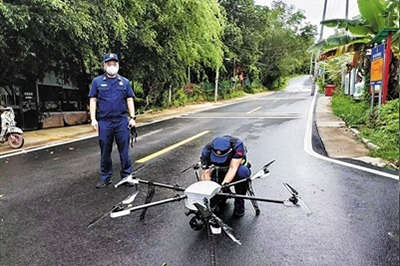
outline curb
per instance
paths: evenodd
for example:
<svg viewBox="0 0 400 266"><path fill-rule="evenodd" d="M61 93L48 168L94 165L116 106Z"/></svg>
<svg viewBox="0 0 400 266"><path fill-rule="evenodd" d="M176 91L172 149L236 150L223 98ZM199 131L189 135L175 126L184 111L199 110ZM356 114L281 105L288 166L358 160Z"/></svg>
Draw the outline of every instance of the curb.
<svg viewBox="0 0 400 266"><path fill-rule="evenodd" d="M372 143L372 142L367 139L363 138L360 137L359 138L360 130L359 132L357 129L353 128L350 127L349 129L365 144L370 148L374 150L379 150L380 148L380 147Z"/></svg>

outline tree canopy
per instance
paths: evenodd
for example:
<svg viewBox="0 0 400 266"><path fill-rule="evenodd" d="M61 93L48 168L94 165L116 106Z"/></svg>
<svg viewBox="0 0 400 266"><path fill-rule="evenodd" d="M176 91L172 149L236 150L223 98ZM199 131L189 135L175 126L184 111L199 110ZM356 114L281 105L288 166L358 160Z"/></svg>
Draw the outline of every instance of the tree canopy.
<svg viewBox="0 0 400 266"><path fill-rule="evenodd" d="M161 93L170 85L177 87L182 86L187 82L186 73L187 68L196 69L198 75L204 75L199 80L210 80L217 68L222 69L222 79L229 79L232 75L233 61L249 75L250 79L260 81L268 87L281 77L308 69L309 56L305 51L313 42L317 27L306 23L304 13L280 1L274 1L271 7L257 6L250 0L80 0L0 0L0 64L4 67L0 74L0 86L13 85L22 82L40 80L51 70L59 77L76 85L86 92L92 78L102 72L101 56L107 52L117 52L121 59L121 74L143 85L145 95Z"/></svg>

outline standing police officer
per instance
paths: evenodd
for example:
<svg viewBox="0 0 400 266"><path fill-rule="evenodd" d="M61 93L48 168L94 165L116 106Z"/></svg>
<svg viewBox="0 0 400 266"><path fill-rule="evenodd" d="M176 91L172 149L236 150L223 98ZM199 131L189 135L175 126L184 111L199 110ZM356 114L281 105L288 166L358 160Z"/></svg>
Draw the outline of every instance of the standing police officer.
<svg viewBox="0 0 400 266"><path fill-rule="evenodd" d="M250 169L251 165L246 158L246 151L243 142L238 138L237 138L228 135L216 137L211 143L204 146L202 150L201 157L202 171L201 180L212 180L222 185L250 177L251 173ZM234 215L240 217L244 215L245 209L245 204L243 199L235 198L234 209ZM242 195L246 195L248 188L248 182L243 182L235 185L235 189L236 193ZM214 169L209 168L213 165Z"/></svg>
<svg viewBox="0 0 400 266"><path fill-rule="evenodd" d="M113 143L115 138L118 148L120 156L121 166L120 177L124 178L132 173L132 167L129 152L129 140L130 134L129 127L135 126L135 121L134 94L132 89L128 80L118 74L119 67L117 54L113 53L108 53L103 57L104 67L104 74L93 79L91 89L89 93L90 103L90 107L91 123L94 130L99 132L99 141L101 152L101 181L97 183L96 188L102 188L111 183L112 173L113 173L111 156ZM126 115L129 110L129 119ZM96 110L98 111L96 120Z"/></svg>

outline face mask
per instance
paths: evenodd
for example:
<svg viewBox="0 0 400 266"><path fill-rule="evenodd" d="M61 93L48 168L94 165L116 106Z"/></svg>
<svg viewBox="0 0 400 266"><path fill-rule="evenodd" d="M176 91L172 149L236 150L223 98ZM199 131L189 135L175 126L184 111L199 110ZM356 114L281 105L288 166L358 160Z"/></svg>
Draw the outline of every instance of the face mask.
<svg viewBox="0 0 400 266"><path fill-rule="evenodd" d="M113 76L117 74L119 69L117 66L110 66L106 68L107 75L108 74L111 76Z"/></svg>

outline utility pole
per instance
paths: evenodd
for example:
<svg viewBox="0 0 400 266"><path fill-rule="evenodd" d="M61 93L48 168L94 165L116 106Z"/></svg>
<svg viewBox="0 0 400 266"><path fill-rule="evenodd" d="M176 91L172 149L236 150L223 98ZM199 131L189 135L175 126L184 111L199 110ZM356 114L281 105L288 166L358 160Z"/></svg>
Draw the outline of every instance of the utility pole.
<svg viewBox="0 0 400 266"><path fill-rule="evenodd" d="M322 20L323 21L325 20L327 5L327 0L325 0L324 5L323 15ZM323 37L323 34L324 26L325 25L321 24L321 28L319 41L321 41Z"/></svg>
<svg viewBox="0 0 400 266"><path fill-rule="evenodd" d="M345 18L348 19L349 7L349 0L346 0L346 9Z"/></svg>
<svg viewBox="0 0 400 266"><path fill-rule="evenodd" d="M172 101L172 86L170 83L169 90L169 92L168 101L170 105Z"/></svg>
<svg viewBox="0 0 400 266"><path fill-rule="evenodd" d="M234 83L233 87L236 88L236 67L235 58L233 58L233 83Z"/></svg>
<svg viewBox="0 0 400 266"><path fill-rule="evenodd" d="M217 102L218 98L218 86L219 72L219 68L218 66L216 70L215 85L215 102Z"/></svg>
<svg viewBox="0 0 400 266"><path fill-rule="evenodd" d="M310 75L309 73L311 79L312 76L313 63L313 59L314 53L311 53L310 62Z"/></svg>
<svg viewBox="0 0 400 266"><path fill-rule="evenodd" d="M317 59L319 58L320 54L320 50L318 50L315 57L315 58L314 77L311 91L311 95L312 97L315 93L316 82L318 71L318 66ZM327 5L327 0L325 0L324 5L322 20L323 21L325 20ZM321 41L323 37L323 32L324 26L325 25L321 24L320 36L318 42L320 42Z"/></svg>

